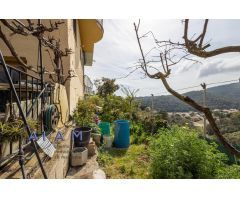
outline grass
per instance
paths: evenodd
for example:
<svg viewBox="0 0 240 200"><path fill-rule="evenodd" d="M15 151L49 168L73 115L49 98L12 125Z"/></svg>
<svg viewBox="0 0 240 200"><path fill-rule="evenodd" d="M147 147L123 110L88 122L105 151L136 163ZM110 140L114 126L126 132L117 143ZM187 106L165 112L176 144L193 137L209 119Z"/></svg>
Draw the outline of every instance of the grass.
<svg viewBox="0 0 240 200"><path fill-rule="evenodd" d="M101 149L99 152L98 161L102 169L105 171L107 178L118 179L140 179L149 178L148 170L149 164L149 156L146 145L140 144L142 145L132 145L127 149L122 150L120 149Z"/></svg>

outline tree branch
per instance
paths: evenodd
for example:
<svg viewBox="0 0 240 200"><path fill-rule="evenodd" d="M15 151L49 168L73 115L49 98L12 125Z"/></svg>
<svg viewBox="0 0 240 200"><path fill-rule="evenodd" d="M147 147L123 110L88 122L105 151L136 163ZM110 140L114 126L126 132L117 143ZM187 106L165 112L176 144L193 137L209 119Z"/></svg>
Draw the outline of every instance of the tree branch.
<svg viewBox="0 0 240 200"><path fill-rule="evenodd" d="M25 63L23 61L18 55L10 41L9 41L5 35L2 31L1 25L0 27L0 37L4 42L7 46L11 53L16 59L19 63L20 64L24 67L35 72L36 72L38 71L33 68L34 67L29 66Z"/></svg>
<svg viewBox="0 0 240 200"><path fill-rule="evenodd" d="M219 140L230 153L237 156L238 157L240 157L240 152L229 143L228 142L223 136L218 128L210 110L208 107L204 107L199 104L189 97L188 96L184 96L177 92L169 86L169 85L166 79L170 74L171 70L170 72L169 66L176 65L178 62L172 62L172 65L168 64L167 59L168 61L167 55L169 52L165 50L164 53L160 53L160 58L161 58L160 62L162 67L163 67L164 73L160 72L158 72L154 74L149 74L147 70L150 67L146 64L149 63L146 61L138 34L139 26L136 29L136 24L134 23L135 30L136 36L141 54L142 58L141 69L145 72L148 77L156 79L161 79L162 82L164 86L170 94L171 94L183 102L184 102L204 114L208 120L215 134ZM185 23L184 35L183 37L185 41L185 46L190 48L189 52L190 54L193 48L199 50L198 46L193 41L189 40L188 39L188 24L189 20L187 19L186 18ZM207 28L207 21L205 21L203 32L198 38L198 39L194 41L197 41L200 39L200 43L202 46L203 39L204 39ZM179 45L179 43L175 43L169 42L171 43L164 43L167 48L169 45L174 47ZM215 52L211 52L210 54L212 54L216 53L216 49ZM179 62L182 60L182 58L181 58L180 57ZM162 43L160 42L156 41L158 42L156 43ZM200 55L204 56L203 54Z"/></svg>

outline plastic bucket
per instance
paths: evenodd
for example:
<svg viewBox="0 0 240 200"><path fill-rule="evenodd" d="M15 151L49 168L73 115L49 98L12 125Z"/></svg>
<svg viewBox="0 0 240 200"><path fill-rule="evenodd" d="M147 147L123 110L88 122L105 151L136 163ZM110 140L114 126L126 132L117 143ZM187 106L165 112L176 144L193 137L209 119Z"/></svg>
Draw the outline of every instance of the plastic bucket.
<svg viewBox="0 0 240 200"><path fill-rule="evenodd" d="M72 135L74 143L74 147L85 147L89 144L91 133L91 128L87 127L80 127L82 128L77 128L73 130Z"/></svg>
<svg viewBox="0 0 240 200"><path fill-rule="evenodd" d="M112 146L113 140L112 136L104 135L103 136L104 146L107 148L111 148Z"/></svg>
<svg viewBox="0 0 240 200"><path fill-rule="evenodd" d="M118 120L114 121L115 128L114 131L114 146L118 148L128 148L130 144L130 122L126 120Z"/></svg>
<svg viewBox="0 0 240 200"><path fill-rule="evenodd" d="M110 123L108 122L100 122L99 125L98 125L101 131L101 134L104 135L110 135Z"/></svg>

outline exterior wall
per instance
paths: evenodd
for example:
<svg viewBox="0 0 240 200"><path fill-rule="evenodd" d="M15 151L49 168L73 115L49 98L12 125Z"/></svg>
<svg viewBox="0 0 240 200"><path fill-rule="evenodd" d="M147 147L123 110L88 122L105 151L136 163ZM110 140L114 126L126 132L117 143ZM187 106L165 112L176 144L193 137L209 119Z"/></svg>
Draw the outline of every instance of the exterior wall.
<svg viewBox="0 0 240 200"><path fill-rule="evenodd" d="M69 74L70 69L75 76L74 77L66 81L65 85L67 92L68 97L70 114L72 113L79 98L83 98L84 93L83 74L83 67L82 62L80 57L81 41L79 31L78 23L76 23L76 37L75 37L73 25L73 20L69 19L66 19L64 24L59 25L59 29L54 31L51 33L45 33L45 37L52 36L56 39L60 39L61 50L68 48L72 49L73 53L66 57L62 58L64 69L64 77L67 78ZM13 45L19 56L26 58L27 64L37 68L38 52L38 40L32 36L12 35L10 31L2 25L2 29ZM51 58L54 58L52 51L46 47L42 47L43 57L43 64L48 71L54 71L54 67ZM6 46L0 38L0 48L4 56L12 56L10 52ZM45 19L41 21L45 25L49 27L49 20ZM45 80L49 80L49 75L45 75ZM37 23L37 20L31 20L35 23ZM26 23L25 19L20 21ZM53 23L56 20L52 20ZM51 56L50 59L49 52Z"/></svg>
<svg viewBox="0 0 240 200"><path fill-rule="evenodd" d="M70 70L71 70L74 77L70 79L70 80L66 82L66 85L69 98L69 108L70 114L71 114L75 107L79 98L82 99L84 96L83 72L83 67L80 56L81 47L81 43L78 25L78 23L76 23L77 28L76 35L74 34L73 25L73 20L68 20L68 34L69 32L68 40L69 48L72 49L73 53L69 55L70 63Z"/></svg>

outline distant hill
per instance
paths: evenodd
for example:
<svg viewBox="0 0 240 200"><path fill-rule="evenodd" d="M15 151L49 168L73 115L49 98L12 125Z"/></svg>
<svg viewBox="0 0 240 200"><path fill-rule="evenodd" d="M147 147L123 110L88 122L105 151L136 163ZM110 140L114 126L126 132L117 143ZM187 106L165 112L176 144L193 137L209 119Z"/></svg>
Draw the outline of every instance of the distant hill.
<svg viewBox="0 0 240 200"><path fill-rule="evenodd" d="M218 108L219 109L230 109L234 108L236 109L240 109L240 83L234 83L230 84L214 87L207 89L207 104L210 108L214 109ZM167 95L165 96L154 96L154 109L159 110L161 110L169 112L182 112L193 111L195 110L191 107L182 102L175 97L171 95ZM203 91L192 91L190 92L184 93L185 96L188 96L192 98L197 102L202 104L203 100ZM147 96L145 97L137 97L137 99L141 104L143 107L147 106L151 107L152 96Z"/></svg>

